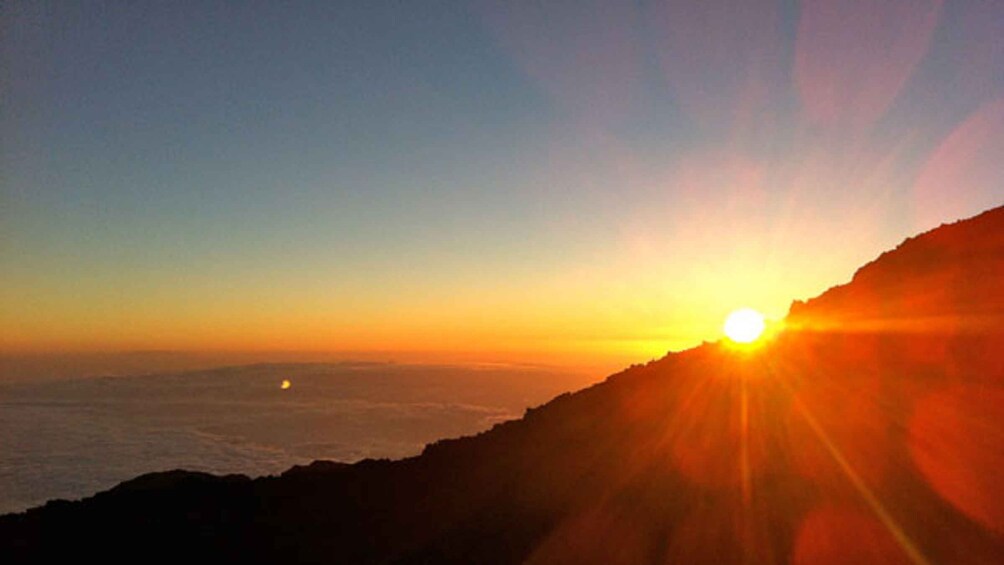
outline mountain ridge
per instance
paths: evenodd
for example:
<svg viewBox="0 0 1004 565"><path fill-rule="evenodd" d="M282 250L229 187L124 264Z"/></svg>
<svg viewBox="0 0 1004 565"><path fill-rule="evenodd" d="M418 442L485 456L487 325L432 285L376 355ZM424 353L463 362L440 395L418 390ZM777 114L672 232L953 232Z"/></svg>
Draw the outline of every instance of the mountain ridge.
<svg viewBox="0 0 1004 565"><path fill-rule="evenodd" d="M879 317L912 317L943 314L948 311L954 316L975 311L996 316L1004 314L1004 301L994 287L966 288L964 297L969 300L952 300L948 294L909 294L910 302L900 299L907 294L902 287L927 285L932 292L948 286L969 286L973 283L999 275L1004 254L1004 207L996 207L969 218L946 224L906 239L893 249L886 251L857 269L848 283L837 285L806 301L794 301L787 317L796 325L805 325L802 319L808 317L833 317L834 311L841 313L838 320L845 322L854 317L860 317L859 309ZM965 267L945 269L944 264L947 259ZM855 300L861 304L852 308L847 303ZM880 308L876 302L887 303Z"/></svg>

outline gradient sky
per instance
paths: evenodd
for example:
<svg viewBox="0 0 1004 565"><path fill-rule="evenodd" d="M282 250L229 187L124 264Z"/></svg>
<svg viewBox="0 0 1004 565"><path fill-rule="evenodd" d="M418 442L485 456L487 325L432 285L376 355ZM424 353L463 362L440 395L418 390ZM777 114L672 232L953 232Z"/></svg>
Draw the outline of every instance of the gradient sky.
<svg viewBox="0 0 1004 565"><path fill-rule="evenodd" d="M3 2L0 15L0 350L10 352L156 349L373 352L606 365L643 360L719 337L725 314L744 305L781 318L791 303L848 280L856 268L906 237L1004 203L1004 5L996 1L877 0L849 2L737 0L692 2L332 2L326 3L104 2Z"/></svg>

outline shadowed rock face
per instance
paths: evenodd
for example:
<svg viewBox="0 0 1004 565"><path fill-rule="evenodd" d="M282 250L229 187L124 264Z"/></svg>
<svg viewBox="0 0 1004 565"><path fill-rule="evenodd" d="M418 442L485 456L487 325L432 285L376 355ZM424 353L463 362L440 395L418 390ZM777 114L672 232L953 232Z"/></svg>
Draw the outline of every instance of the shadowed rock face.
<svg viewBox="0 0 1004 565"><path fill-rule="evenodd" d="M981 215L913 238L861 269L851 282L792 308L787 329L763 347L747 351L713 343L626 370L591 388L563 396L478 436L432 443L420 457L397 461L364 461L353 465L319 462L270 478L222 477L179 471L146 475L80 502L53 502L23 514L0 517L0 558L6 563L89 557L115 561L196 557L207 562L444 563L1001 563L1004 557L1004 365L1004 207Z"/></svg>

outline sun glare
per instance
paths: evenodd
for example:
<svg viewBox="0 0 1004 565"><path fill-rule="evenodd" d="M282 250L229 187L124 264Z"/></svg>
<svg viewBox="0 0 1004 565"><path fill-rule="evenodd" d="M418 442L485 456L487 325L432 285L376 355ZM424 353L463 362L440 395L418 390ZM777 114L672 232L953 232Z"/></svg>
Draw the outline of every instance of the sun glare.
<svg viewBox="0 0 1004 565"><path fill-rule="evenodd" d="M734 311L728 315L724 324L724 332L728 338L735 342L744 344L751 343L761 336L765 328L765 321L763 315L756 311L750 308L743 308Z"/></svg>

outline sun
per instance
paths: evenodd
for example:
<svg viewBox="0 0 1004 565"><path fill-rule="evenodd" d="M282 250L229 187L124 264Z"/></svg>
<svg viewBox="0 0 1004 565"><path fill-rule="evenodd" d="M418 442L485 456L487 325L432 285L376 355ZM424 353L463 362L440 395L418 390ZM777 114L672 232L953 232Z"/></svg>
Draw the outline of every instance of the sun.
<svg viewBox="0 0 1004 565"><path fill-rule="evenodd" d="M741 308L730 313L726 319L724 325L724 332L728 338L737 343L746 344L751 343L761 336L766 326L763 315L756 311L750 308Z"/></svg>

